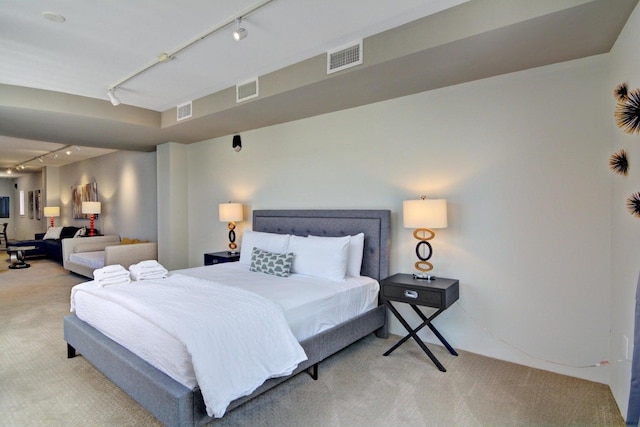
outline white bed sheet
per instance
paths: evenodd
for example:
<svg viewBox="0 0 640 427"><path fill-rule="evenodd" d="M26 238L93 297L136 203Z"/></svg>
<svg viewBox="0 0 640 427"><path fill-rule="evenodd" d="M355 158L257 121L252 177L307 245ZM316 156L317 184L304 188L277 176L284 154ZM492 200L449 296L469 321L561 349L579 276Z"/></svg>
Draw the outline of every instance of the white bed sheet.
<svg viewBox="0 0 640 427"><path fill-rule="evenodd" d="M248 266L237 263L224 263L215 265L175 271L170 274L178 273L234 285L262 296L278 304L283 308L287 322L296 338L300 341L357 316L377 306L379 285L376 280L366 277L350 277L342 283L315 277L294 274L285 279L260 273L250 272ZM94 300L88 293L77 293L72 305L78 317L182 384L193 389L197 384L190 358L181 342L147 321L114 303ZM153 351L162 347L162 352Z"/></svg>

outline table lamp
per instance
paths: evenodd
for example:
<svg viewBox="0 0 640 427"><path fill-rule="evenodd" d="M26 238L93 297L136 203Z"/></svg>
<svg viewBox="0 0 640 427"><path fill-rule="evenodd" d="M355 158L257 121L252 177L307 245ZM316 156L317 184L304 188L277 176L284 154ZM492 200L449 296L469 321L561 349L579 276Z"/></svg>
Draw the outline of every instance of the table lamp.
<svg viewBox="0 0 640 427"><path fill-rule="evenodd" d="M236 236L235 231L236 226L235 222L243 220L243 205L240 203L235 203L229 202L227 203L219 204L219 218L220 222L228 222L229 235L228 233L229 243L228 245L230 254L236 254L237 245L235 241Z"/></svg>
<svg viewBox="0 0 640 427"><path fill-rule="evenodd" d="M50 218L50 227L54 227L54 218L60 216L60 208L57 206L48 206L44 207L44 216Z"/></svg>
<svg viewBox="0 0 640 427"><path fill-rule="evenodd" d="M429 241L435 237L435 232L431 229L438 228L447 228L447 207L446 200L442 199L427 199L425 195L419 200L408 200L403 202L403 224L405 228L414 228L413 236L419 241L416 247L416 255L419 259L414 266L420 272L413 276L417 279L432 280L436 277L428 273L433 269L433 264L428 261L432 257L433 250Z"/></svg>
<svg viewBox="0 0 640 427"><path fill-rule="evenodd" d="M82 201L82 214L90 214L90 228L88 236L94 236L96 235L95 231L94 226L95 215L101 213L101 203L93 201Z"/></svg>

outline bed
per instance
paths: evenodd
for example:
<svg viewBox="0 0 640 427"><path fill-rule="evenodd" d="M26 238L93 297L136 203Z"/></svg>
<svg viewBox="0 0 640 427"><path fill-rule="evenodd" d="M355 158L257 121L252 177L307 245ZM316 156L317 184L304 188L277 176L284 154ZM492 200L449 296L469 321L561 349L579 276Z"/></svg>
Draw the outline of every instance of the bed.
<svg viewBox="0 0 640 427"><path fill-rule="evenodd" d="M72 357L79 353L163 423L170 426L198 426L213 420L207 415L200 388L191 389L176 381L73 315L64 318L64 335L68 345L68 357ZM363 232L365 237L361 275L371 277L379 281L388 275L390 239L390 212L386 210L256 210L253 214L253 231L302 236L313 235L330 237L335 236L354 235ZM365 313L299 342L309 358L298 365L290 376L269 379L249 395L232 401L227 410L233 409L291 377L305 370L316 376L319 362L372 332L382 337L387 337L386 311L383 305L379 305Z"/></svg>

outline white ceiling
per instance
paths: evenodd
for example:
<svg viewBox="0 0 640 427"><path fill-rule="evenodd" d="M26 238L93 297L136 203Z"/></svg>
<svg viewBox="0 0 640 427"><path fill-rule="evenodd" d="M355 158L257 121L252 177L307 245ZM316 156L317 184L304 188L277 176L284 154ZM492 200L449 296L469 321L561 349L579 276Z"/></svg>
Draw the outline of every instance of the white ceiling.
<svg viewBox="0 0 640 427"><path fill-rule="evenodd" d="M469 0L127 0L0 0L0 177L6 176L6 169L29 161L27 171L37 170L44 164L56 166L120 149L149 151L165 141L188 143L491 76L608 52L638 0ZM358 39L365 39L365 64L327 77L323 70L324 52ZM165 63L160 63L118 87L117 93L123 104L114 108L108 100L106 90L138 70L157 61L159 54L171 52L218 26L219 30ZM236 105L232 88L238 83L260 76L261 97ZM248 30L249 36L237 43L231 36L236 24L222 25L257 4L267 2L262 8L244 17L241 25ZM194 99L194 118L176 124L175 106ZM72 155L55 158L49 152L69 146L75 147ZM48 21L42 14L49 11L65 17L64 23ZM46 162L32 160L43 155Z"/></svg>
<svg viewBox="0 0 640 427"><path fill-rule="evenodd" d="M123 78L157 59L158 55L170 52L192 39L232 19L259 1L255 0L144 0L122 1L88 0L0 0L0 83L43 89L107 100L106 90ZM248 37L238 43L231 37L236 24L223 28L167 63L159 65L122 86L116 93L123 103L157 111L163 111L189 100L198 98L295 63L357 39L366 37L466 1L456 0L274 0L243 19L242 26L248 30ZM45 11L55 12L67 18L64 23L51 22L42 16Z"/></svg>

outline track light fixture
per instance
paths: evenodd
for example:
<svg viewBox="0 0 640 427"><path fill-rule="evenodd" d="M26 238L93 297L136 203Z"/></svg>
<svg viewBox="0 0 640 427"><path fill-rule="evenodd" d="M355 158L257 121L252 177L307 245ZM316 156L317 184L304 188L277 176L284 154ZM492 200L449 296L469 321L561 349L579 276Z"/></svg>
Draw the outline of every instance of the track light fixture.
<svg viewBox="0 0 640 427"><path fill-rule="evenodd" d="M73 155L73 148L78 151L80 151L82 147L75 145L68 145L61 148L56 149L47 153L37 156L27 160L7 169L7 173L11 172L12 173L18 173L25 170L30 163L37 161L44 164L45 160L60 159L60 153L64 152L68 156Z"/></svg>
<svg viewBox="0 0 640 427"><path fill-rule="evenodd" d="M113 88L108 90L107 95L109 98L109 99L113 106L117 106L120 105L121 101L119 99L115 94L116 88Z"/></svg>
<svg viewBox="0 0 640 427"><path fill-rule="evenodd" d="M234 40L239 41L247 37L248 33L248 32L245 28L241 28L240 26L242 19L241 17L240 17L236 19L236 29L233 34Z"/></svg>
<svg viewBox="0 0 640 427"><path fill-rule="evenodd" d="M241 135L237 134L233 136L232 144L232 148L237 152L241 151L242 147Z"/></svg>

